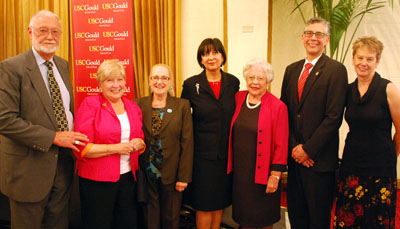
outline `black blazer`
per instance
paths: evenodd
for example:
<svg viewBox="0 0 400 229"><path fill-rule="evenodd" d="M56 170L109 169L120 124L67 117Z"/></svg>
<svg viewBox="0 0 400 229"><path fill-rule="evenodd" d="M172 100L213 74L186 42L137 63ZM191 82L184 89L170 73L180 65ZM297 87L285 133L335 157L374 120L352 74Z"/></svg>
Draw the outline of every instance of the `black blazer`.
<svg viewBox="0 0 400 229"><path fill-rule="evenodd" d="M160 132L163 154L162 176L161 180L163 184L171 184L178 181L183 182L191 182L192 178L193 154L193 134L192 121L189 102L185 99L181 99L168 95ZM140 165L142 170L145 170L148 165L149 151L152 138L151 132L152 126L152 95L136 100L138 105L142 109L143 125L143 131L145 136L146 148L145 152L140 157Z"/></svg>
<svg viewBox="0 0 400 229"><path fill-rule="evenodd" d="M299 103L297 88L298 80L305 61L304 59L289 65L286 69L284 76L281 94L281 99L287 106L289 114L289 159L288 164L296 162L290 157L292 148L299 144L303 144L303 149L314 161L313 171L332 171L336 169L338 165L338 157L339 135L338 130L341 125L346 96L346 90L348 82L346 68L340 63L323 54L313 68L305 84L300 102Z"/></svg>
<svg viewBox="0 0 400 229"><path fill-rule="evenodd" d="M192 108L192 114L194 134L194 156L209 160L226 159L228 152L228 147L230 123L235 109L235 93L238 91L240 82L236 77L228 73L221 71L222 75L221 82L221 87L219 99L216 98L212 90L206 77L205 71L204 71L198 75L193 76L184 81L182 94L181 97L189 100Z"/></svg>

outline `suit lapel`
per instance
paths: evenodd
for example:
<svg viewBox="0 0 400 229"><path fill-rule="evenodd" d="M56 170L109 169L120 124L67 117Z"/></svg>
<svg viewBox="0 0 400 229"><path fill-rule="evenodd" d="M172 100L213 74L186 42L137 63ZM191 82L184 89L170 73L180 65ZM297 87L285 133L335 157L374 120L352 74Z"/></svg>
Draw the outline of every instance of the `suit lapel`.
<svg viewBox="0 0 400 229"><path fill-rule="evenodd" d="M324 66L326 62L326 56L323 54L317 62L315 66L310 73L308 77L304 86L304 87L301 99L299 104L299 108L301 107L308 95L312 88L314 84L321 74Z"/></svg>
<svg viewBox="0 0 400 229"><path fill-rule="evenodd" d="M54 61L64 83L69 93L70 97L70 109L73 114L74 112L74 104L73 91L70 79L69 73L69 69L66 68L69 66L64 66L61 64L60 63L61 61L59 57L58 56L54 56L53 61Z"/></svg>
<svg viewBox="0 0 400 229"><path fill-rule="evenodd" d="M162 132L167 126L173 115L177 115L177 108L176 110L177 101L174 99L168 94L167 99L166 106L164 111L164 115L163 118L160 132Z"/></svg>
<svg viewBox="0 0 400 229"><path fill-rule="evenodd" d="M201 74L199 78L200 88L201 89L202 89L212 97L216 100L218 99L215 96L214 92L213 92L209 83L206 76L205 69Z"/></svg>
<svg viewBox="0 0 400 229"><path fill-rule="evenodd" d="M225 89L227 88L228 84L228 78L222 70L221 73L221 85L219 98L221 99Z"/></svg>
<svg viewBox="0 0 400 229"><path fill-rule="evenodd" d="M150 134L151 134L152 118L152 96L148 96L144 98L141 104L142 114L143 125L146 131Z"/></svg>
<svg viewBox="0 0 400 229"><path fill-rule="evenodd" d="M304 64L304 60L299 62L298 62L297 66L293 69L292 75L292 79L293 79L290 83L289 87L292 92L291 94L294 95L292 98L294 100L294 104L298 105L299 104L298 91L298 82L301 72L302 69Z"/></svg>
<svg viewBox="0 0 400 229"><path fill-rule="evenodd" d="M53 126L56 130L58 130L58 126L55 117L50 96L38 66L37 65L36 60L33 54L33 50L31 50L27 52L25 64L26 64L27 72L34 88L36 90L39 97L44 107L49 118L52 122Z"/></svg>

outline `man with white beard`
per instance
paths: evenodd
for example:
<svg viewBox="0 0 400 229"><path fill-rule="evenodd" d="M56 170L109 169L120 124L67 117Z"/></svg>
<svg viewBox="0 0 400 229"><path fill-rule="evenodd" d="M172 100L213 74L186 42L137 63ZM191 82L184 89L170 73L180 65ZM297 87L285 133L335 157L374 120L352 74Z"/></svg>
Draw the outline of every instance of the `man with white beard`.
<svg viewBox="0 0 400 229"><path fill-rule="evenodd" d="M0 190L9 198L11 214L11 228L68 228L68 205L70 197L74 165L71 149L79 151L76 145L84 145L81 141L87 141L87 137L83 134L72 131L73 119L73 93L69 75L69 69L67 61L54 55L59 45L59 41L62 32L60 19L57 15L49 11L42 10L32 17L28 28L28 34L32 42L32 48L24 53L0 62Z"/></svg>

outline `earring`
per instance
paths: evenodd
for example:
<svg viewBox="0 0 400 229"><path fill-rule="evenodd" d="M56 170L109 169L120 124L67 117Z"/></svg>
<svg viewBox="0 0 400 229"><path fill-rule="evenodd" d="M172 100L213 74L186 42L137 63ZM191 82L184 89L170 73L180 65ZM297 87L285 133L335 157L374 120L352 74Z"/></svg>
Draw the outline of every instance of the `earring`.
<svg viewBox="0 0 400 229"><path fill-rule="evenodd" d="M173 90L173 89L172 85L169 89L169 90Z"/></svg>
<svg viewBox="0 0 400 229"><path fill-rule="evenodd" d="M151 86L149 84L148 88L151 89Z"/></svg>

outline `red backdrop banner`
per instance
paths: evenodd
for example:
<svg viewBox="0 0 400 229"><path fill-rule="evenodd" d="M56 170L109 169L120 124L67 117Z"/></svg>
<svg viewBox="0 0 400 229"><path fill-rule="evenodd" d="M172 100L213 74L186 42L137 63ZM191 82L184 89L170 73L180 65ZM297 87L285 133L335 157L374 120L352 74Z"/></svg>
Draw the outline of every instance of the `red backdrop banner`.
<svg viewBox="0 0 400 229"><path fill-rule="evenodd" d="M100 90L96 77L96 73L99 66L104 60L115 59L119 60L125 67L127 79L126 92L126 96L132 100L134 97L134 87L132 47L132 35L133 21L131 1L123 0L71 0L73 44L74 57L75 95L75 108L78 108L83 99L89 95L95 95L99 94Z"/></svg>

